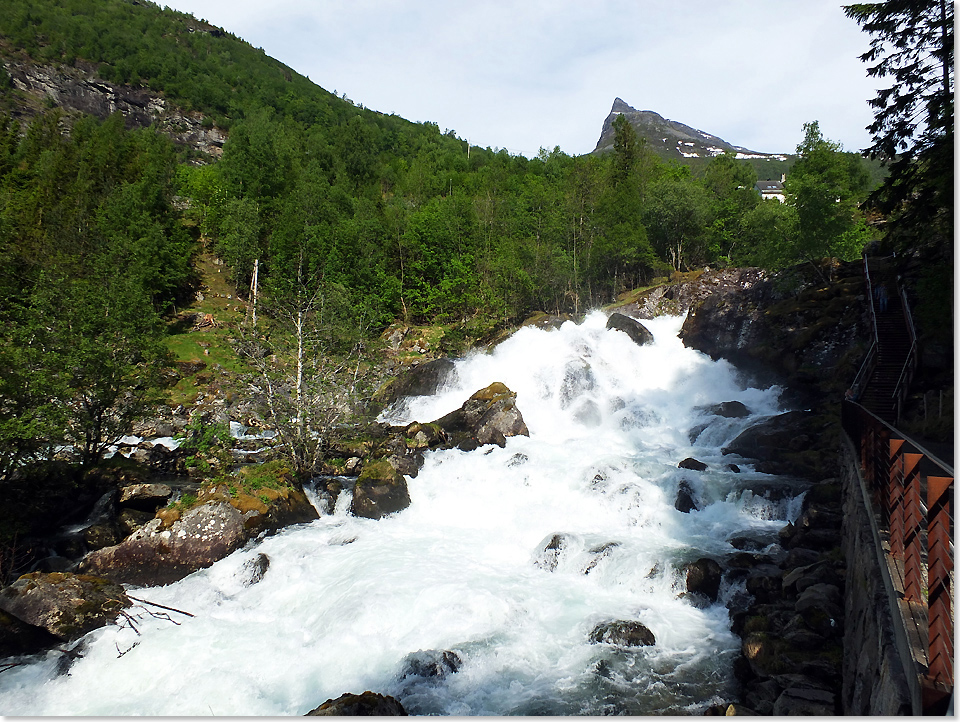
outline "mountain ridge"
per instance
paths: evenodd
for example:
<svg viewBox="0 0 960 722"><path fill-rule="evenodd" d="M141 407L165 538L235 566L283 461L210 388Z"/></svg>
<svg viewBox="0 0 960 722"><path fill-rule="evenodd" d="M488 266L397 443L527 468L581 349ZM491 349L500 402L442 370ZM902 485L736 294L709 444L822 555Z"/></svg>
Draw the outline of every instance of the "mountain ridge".
<svg viewBox="0 0 960 722"><path fill-rule="evenodd" d="M592 153L597 154L613 150L614 136L613 123L618 115L625 115L637 133L657 155L666 160L677 160L684 162L697 158L708 159L728 152L734 153L739 160L786 161L789 154L779 153L763 153L730 143L719 137L676 121L670 120L651 110L638 110L617 96L604 122L598 142Z"/></svg>

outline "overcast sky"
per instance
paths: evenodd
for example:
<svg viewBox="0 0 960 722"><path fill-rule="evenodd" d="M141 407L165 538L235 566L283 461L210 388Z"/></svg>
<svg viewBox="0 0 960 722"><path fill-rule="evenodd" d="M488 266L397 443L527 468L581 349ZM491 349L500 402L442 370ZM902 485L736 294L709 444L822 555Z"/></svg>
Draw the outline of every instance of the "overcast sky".
<svg viewBox="0 0 960 722"><path fill-rule="evenodd" d="M840 3L823 0L526 0L172 0L159 2L226 29L319 84L371 109L417 121L432 121L477 145L533 156L543 147L577 155L592 151L615 98L759 152L793 152L802 138L803 123L818 119L823 135L853 152L868 147L872 113L868 103L878 86L857 56L867 50L870 38L844 14Z"/></svg>

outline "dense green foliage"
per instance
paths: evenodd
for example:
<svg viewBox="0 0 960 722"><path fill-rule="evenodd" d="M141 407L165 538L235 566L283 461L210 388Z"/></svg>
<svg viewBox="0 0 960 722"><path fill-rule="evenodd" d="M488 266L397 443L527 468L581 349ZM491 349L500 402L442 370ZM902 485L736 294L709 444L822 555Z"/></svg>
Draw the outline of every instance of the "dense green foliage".
<svg viewBox="0 0 960 722"><path fill-rule="evenodd" d="M25 459L46 454L52 445L74 443L87 463L97 460L106 446L124 433L131 420L153 399L164 351L160 314L190 285L192 244L171 204L177 158L169 140L149 131L127 132L119 115L102 124L86 117L74 123L68 136L61 131L59 111L38 117L17 142L7 142L5 162L0 163L0 442L3 448L1 474ZM15 125L8 119L0 124L8 138L17 138Z"/></svg>
<svg viewBox="0 0 960 722"><path fill-rule="evenodd" d="M954 3L944 0L885 0L884 2L860 3L844 6L846 14L857 21L872 36L870 50L862 55L869 77L890 78L890 85L880 90L870 102L875 112L873 124L869 127L874 141L869 152L888 163L890 172L882 185L871 197L871 202L893 220L894 233L906 246L929 242L952 243L954 187Z"/></svg>
<svg viewBox="0 0 960 722"><path fill-rule="evenodd" d="M788 185L789 203L760 200L750 165L723 155L696 169L658 159L623 118L618 119L613 152L572 158L556 148L530 159L470 146L452 131L370 111L326 91L228 33L156 4L123 0L7 0L0 16L0 49L16 62L91 69L109 82L142 85L230 132L221 159L200 158L149 129L127 130L119 114L102 121L47 110L22 126L0 115L0 442L6 470L61 443L73 443L93 462L150 400L163 358L162 317L192 293L191 256L202 243L224 260L240 294L246 296L256 267L265 310L281 308L309 282L313 339L328 353L346 353L393 321L461 323L481 317L491 324L519 320L534 311L581 312L678 269L753 263L776 267L829 255L854 257L866 239L856 203L868 189L860 159L822 138L812 123ZM31 106L5 75L0 80L3 107Z"/></svg>

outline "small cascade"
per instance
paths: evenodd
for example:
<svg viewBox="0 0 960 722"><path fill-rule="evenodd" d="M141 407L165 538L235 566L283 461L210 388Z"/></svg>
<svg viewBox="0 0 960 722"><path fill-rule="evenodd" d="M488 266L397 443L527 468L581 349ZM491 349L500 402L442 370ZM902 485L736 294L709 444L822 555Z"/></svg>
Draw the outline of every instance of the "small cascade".
<svg viewBox="0 0 960 722"><path fill-rule="evenodd" d="M512 390L531 435L508 438L505 447L428 452L421 472L409 481L410 507L378 521L352 517L348 482L334 498L318 489L311 497L322 518L272 535L172 585L136 590L137 597L195 614L176 625L161 619L144 619L137 636L129 628L109 627L90 633L68 676L57 676L55 654L0 674L0 712L7 715L302 715L327 699L368 690L397 697L410 714L507 715L695 714L733 695L732 664L741 642L730 630L729 608L747 595L741 579L715 579L712 591L688 591L687 570L694 563L707 567L745 548L776 551L777 531L798 514L800 488L754 469L749 461L720 451L746 427L779 412L779 389L743 387L731 365L683 347L677 336L682 318L667 317L645 322L656 342L639 347L623 332L605 329L605 315L594 312L580 325L568 322L554 332L524 327L490 353L477 352L457 362L456 377L434 396L405 398L382 416L392 424L434 420L459 407L473 392L499 380ZM747 410L741 417L717 415L713 406L736 401Z"/></svg>

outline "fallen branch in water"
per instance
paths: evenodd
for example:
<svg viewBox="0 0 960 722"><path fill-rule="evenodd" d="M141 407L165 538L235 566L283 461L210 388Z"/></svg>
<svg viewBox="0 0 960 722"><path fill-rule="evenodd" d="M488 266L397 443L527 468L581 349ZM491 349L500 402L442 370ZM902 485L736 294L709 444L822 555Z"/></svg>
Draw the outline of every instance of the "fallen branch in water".
<svg viewBox="0 0 960 722"><path fill-rule="evenodd" d="M189 617L193 617L196 615L175 608L137 598L130 595L127 595L129 599L134 601L164 609L182 614Z"/></svg>

